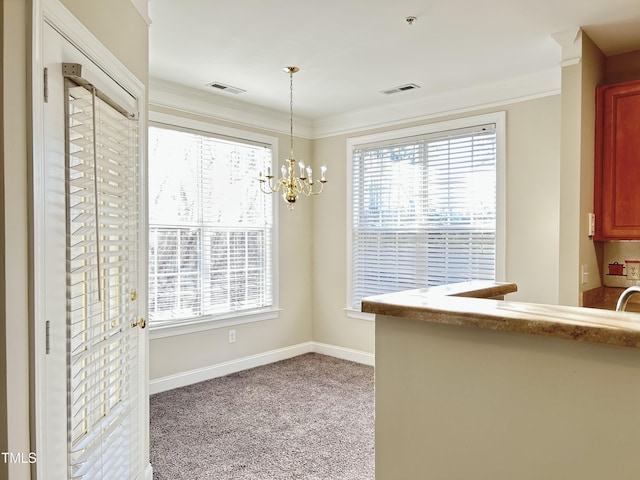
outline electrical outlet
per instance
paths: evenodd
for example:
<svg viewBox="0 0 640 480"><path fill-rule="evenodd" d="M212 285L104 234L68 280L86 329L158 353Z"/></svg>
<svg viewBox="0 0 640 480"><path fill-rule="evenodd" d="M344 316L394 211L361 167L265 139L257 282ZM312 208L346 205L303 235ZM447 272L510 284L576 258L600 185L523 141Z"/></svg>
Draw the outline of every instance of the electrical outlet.
<svg viewBox="0 0 640 480"><path fill-rule="evenodd" d="M234 329L228 331L228 339L229 343L235 343L236 341L236 330Z"/></svg>
<svg viewBox="0 0 640 480"><path fill-rule="evenodd" d="M626 273L627 279L632 280L640 280L640 261L634 260L626 260Z"/></svg>
<svg viewBox="0 0 640 480"><path fill-rule="evenodd" d="M581 283L583 284L587 284L588 282L588 278L589 274L588 269L588 265L582 265L581 268Z"/></svg>

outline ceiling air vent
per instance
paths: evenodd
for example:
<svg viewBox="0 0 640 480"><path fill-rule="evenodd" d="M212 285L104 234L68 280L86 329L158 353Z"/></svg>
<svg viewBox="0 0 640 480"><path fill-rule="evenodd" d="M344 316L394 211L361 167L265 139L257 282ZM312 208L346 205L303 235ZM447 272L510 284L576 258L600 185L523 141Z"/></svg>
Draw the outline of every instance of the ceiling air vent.
<svg viewBox="0 0 640 480"><path fill-rule="evenodd" d="M381 93L386 94L391 94L408 91L411 90L420 88L420 86L416 84L412 83L411 83L400 86L387 90L382 91Z"/></svg>
<svg viewBox="0 0 640 480"><path fill-rule="evenodd" d="M206 84L206 86L222 91L229 93L236 94L244 93L247 91L242 89L221 83L222 82L212 82L208 84Z"/></svg>

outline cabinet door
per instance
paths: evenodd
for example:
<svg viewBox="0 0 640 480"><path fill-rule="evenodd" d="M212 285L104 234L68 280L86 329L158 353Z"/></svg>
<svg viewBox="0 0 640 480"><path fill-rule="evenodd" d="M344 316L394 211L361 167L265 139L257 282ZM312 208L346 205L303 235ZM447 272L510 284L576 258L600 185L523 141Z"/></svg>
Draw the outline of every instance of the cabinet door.
<svg viewBox="0 0 640 480"><path fill-rule="evenodd" d="M595 175L596 240L609 240L640 239L640 80L618 84L597 87Z"/></svg>

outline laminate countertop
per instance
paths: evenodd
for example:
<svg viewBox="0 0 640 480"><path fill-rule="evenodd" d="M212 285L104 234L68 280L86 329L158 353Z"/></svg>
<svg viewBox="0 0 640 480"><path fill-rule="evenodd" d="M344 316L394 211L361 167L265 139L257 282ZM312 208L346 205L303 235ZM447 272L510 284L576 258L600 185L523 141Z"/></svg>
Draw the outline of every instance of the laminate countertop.
<svg viewBox="0 0 640 480"><path fill-rule="evenodd" d="M561 338L577 341L640 348L640 314L632 312L618 312L602 309L516 302L500 300L504 295L517 291L517 286L512 283L481 282L477 281L411 290L369 297L362 300L362 312L428 322L468 326L485 329Z"/></svg>

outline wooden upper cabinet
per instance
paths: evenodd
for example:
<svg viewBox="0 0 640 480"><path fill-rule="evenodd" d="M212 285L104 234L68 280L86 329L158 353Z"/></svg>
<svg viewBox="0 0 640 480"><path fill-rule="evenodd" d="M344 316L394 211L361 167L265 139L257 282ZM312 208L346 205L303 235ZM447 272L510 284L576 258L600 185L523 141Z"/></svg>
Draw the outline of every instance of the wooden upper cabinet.
<svg viewBox="0 0 640 480"><path fill-rule="evenodd" d="M640 240L640 80L618 84L598 86L596 90L596 103L595 180L595 189L594 193L596 220L595 240Z"/></svg>

